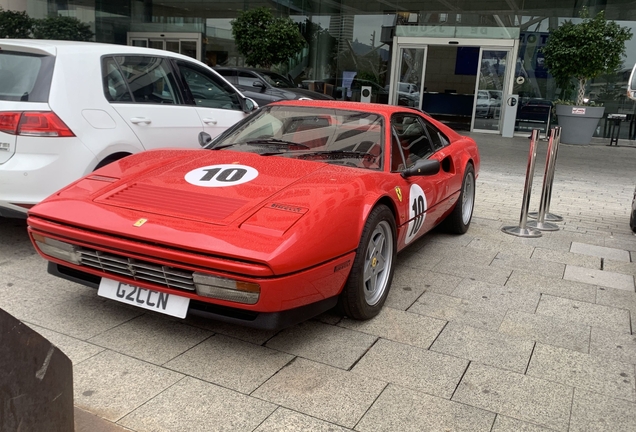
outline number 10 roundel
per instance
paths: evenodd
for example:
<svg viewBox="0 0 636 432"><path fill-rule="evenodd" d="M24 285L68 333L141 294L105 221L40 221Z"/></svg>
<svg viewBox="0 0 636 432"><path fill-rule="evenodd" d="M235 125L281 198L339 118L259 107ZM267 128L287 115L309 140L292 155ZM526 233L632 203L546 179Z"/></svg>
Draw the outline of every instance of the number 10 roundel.
<svg viewBox="0 0 636 432"><path fill-rule="evenodd" d="M405 240L405 244L410 243L418 234L423 225L426 216L427 202L426 196L420 186L416 184L412 184L409 193L409 221Z"/></svg>
<svg viewBox="0 0 636 432"><path fill-rule="evenodd" d="M223 187L234 186L251 181L258 176L258 171L254 168L249 166L234 164L219 164L217 165L201 167L188 172L185 176L185 180L192 185L204 187Z"/></svg>

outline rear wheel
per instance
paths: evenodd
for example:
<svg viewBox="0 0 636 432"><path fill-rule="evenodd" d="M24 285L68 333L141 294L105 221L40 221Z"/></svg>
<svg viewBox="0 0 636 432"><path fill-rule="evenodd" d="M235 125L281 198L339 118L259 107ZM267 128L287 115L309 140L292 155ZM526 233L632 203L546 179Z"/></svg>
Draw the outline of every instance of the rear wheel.
<svg viewBox="0 0 636 432"><path fill-rule="evenodd" d="M465 233L468 229L471 221L474 207L475 193L475 174L473 165L469 163L466 168L459 197L454 209L447 217L444 223L445 228L452 233L461 234Z"/></svg>
<svg viewBox="0 0 636 432"><path fill-rule="evenodd" d="M369 319L377 315L381 309L388 295L392 280L397 247L396 246L396 226L393 214L386 205L378 205L370 214L365 224L349 278L340 297L340 304L343 313L351 318L361 320Z"/></svg>

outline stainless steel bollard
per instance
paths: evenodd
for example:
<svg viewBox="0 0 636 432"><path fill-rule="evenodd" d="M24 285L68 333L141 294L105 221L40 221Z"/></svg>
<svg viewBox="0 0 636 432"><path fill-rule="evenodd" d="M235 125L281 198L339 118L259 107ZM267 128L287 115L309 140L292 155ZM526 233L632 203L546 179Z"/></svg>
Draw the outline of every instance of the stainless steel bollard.
<svg viewBox="0 0 636 432"><path fill-rule="evenodd" d="M554 174L556 166L556 162L558 155L558 147L560 143L561 128L557 126L553 130L553 146L554 152L552 164L548 179L549 180L546 184L544 177L544 188L542 194L542 198L544 193L546 194L545 211L543 222L547 221L550 222L558 222L563 221L563 217L549 212L554 178ZM539 212L529 212L528 217L535 219L539 217Z"/></svg>
<svg viewBox="0 0 636 432"><path fill-rule="evenodd" d="M538 128L532 131L528 160L524 190L519 226L506 226L501 228L503 232L520 237L541 237L542 235L541 231L534 228L527 227L527 220L528 210L531 194L532 183L534 174L534 168L536 156L536 151L539 132Z"/></svg>
<svg viewBox="0 0 636 432"><path fill-rule="evenodd" d="M559 226L549 222L545 222L546 209L548 206L549 195L554 173L555 154L555 146L557 133L556 129L551 129L549 135L547 152L546 153L546 161L539 210L536 221L532 221L527 224L527 226L538 229L542 231L555 231L559 230Z"/></svg>

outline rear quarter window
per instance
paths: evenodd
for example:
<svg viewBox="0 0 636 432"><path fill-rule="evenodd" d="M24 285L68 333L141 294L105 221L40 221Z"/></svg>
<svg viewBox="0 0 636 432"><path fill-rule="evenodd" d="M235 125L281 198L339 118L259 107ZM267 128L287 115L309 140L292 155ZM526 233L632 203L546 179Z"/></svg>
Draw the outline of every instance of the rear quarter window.
<svg viewBox="0 0 636 432"><path fill-rule="evenodd" d="M0 51L0 100L11 101L44 102L48 102L49 95L55 60L54 56L36 55L11 51Z"/></svg>

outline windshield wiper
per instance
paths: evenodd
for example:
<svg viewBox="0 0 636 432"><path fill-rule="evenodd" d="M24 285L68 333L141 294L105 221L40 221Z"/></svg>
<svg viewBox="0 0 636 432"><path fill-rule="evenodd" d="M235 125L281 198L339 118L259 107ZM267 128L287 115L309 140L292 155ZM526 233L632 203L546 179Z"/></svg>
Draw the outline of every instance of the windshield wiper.
<svg viewBox="0 0 636 432"><path fill-rule="evenodd" d="M218 146L213 147L213 149L220 149L225 148L236 145L268 145L277 146L292 147L297 146L304 149L310 149L310 147L304 144L272 138L265 139L256 139L248 141L242 142L230 143Z"/></svg>
<svg viewBox="0 0 636 432"><path fill-rule="evenodd" d="M309 157L317 155L324 156L329 156L328 158L336 159L347 158L358 158L363 159L367 158L371 159L375 159L377 156L366 152L358 151L334 150L328 151L316 151L302 154L297 157L302 158Z"/></svg>

